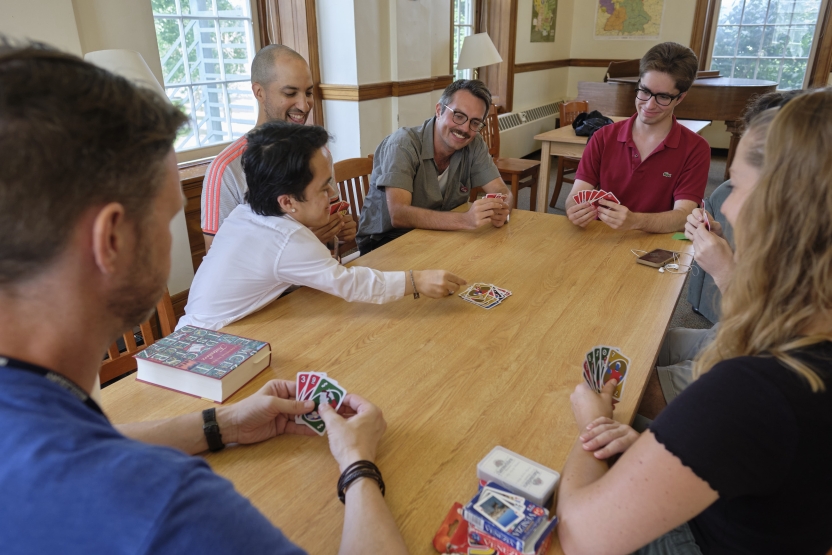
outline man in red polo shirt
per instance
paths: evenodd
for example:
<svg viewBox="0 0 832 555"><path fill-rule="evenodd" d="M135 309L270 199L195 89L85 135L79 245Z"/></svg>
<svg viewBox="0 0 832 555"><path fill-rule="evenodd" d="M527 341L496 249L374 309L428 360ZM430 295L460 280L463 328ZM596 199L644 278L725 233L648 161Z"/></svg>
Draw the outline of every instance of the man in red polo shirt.
<svg viewBox="0 0 832 555"><path fill-rule="evenodd" d="M637 113L630 118L598 130L590 140L581 160L573 187L566 204L567 217L576 225L583 227L596 218L615 229L635 229L655 233L683 231L687 217L702 200L707 182L710 160L710 147L703 138L678 123L673 115L674 108L683 100L697 73L697 58L691 49L676 43L668 42L654 46L642 57L635 101ZM621 201L621 205L602 199L597 209L588 203L576 204L572 197L580 191L600 188L611 192Z"/></svg>

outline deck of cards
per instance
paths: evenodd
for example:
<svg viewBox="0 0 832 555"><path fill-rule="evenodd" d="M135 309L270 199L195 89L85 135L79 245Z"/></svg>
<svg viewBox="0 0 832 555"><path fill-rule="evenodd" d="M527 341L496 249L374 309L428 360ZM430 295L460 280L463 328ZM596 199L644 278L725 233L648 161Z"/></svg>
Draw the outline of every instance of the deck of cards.
<svg viewBox="0 0 832 555"><path fill-rule="evenodd" d="M588 202L593 206L597 207L598 201L602 200L607 200L618 204L622 204L613 193L601 189L599 190L584 190L580 191L575 195L573 195L573 200L578 204L582 204Z"/></svg>
<svg viewBox="0 0 832 555"><path fill-rule="evenodd" d="M471 303L486 309L490 309L495 307L512 294L511 291L498 287L492 284L478 283L474 284L458 295L464 300Z"/></svg>
<svg viewBox="0 0 832 555"><path fill-rule="evenodd" d="M340 386L336 380L327 377L327 373L319 372L299 372L296 376L296 397L298 401L312 400L316 403L314 410L307 414L295 416L295 422L309 427L319 435L323 435L325 431L325 424L318 412L319 403L328 403L335 411L339 409L347 393L346 389Z"/></svg>
<svg viewBox="0 0 832 555"><path fill-rule="evenodd" d="M607 346L596 346L586 353L583 365L583 375L586 382L595 393L600 393L605 384L614 378L618 383L613 393L614 401L620 401L622 396L630 363L630 359L621 353L620 348Z"/></svg>
<svg viewBox="0 0 832 555"><path fill-rule="evenodd" d="M505 202L508 198L506 194L500 193L487 193L484 198L489 199L498 199Z"/></svg>

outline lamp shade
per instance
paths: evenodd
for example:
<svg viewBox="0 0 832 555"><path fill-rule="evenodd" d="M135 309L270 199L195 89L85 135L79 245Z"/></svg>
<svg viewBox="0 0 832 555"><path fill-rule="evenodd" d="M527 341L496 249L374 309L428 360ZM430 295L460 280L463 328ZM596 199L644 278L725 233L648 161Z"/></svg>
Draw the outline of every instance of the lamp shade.
<svg viewBox="0 0 832 555"><path fill-rule="evenodd" d="M502 58L494 45L487 32L470 35L465 37L456 68L462 70L482 67L502 62Z"/></svg>
<svg viewBox="0 0 832 555"><path fill-rule="evenodd" d="M136 51L117 49L90 52L84 55L84 60L127 79L137 85L154 90L168 101L167 95L140 54Z"/></svg>

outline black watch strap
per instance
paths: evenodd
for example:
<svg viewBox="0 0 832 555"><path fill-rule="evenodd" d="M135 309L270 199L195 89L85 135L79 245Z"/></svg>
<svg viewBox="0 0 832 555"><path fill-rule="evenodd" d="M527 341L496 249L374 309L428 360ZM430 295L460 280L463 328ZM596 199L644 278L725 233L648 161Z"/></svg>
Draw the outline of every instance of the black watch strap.
<svg viewBox="0 0 832 555"><path fill-rule="evenodd" d="M226 446L222 441L222 437L220 431L219 426L216 420L216 408L205 409L202 413L203 419L203 429L208 445L209 450L213 452L220 451Z"/></svg>

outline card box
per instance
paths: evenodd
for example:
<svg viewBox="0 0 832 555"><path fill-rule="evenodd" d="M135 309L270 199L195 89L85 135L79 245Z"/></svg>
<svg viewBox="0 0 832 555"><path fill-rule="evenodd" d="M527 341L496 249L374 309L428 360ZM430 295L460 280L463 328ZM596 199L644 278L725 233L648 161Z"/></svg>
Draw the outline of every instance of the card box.
<svg viewBox="0 0 832 555"><path fill-rule="evenodd" d="M559 473L542 465L500 446L496 446L477 466L477 477L481 480L493 482L513 493L519 495L540 506L548 506L560 477Z"/></svg>
<svg viewBox="0 0 832 555"><path fill-rule="evenodd" d="M521 517L516 523L511 531L505 530L496 524L478 508L480 497L484 494L482 488L464 508L463 515L470 525L503 542L521 553L534 545L539 538L541 525L547 522L548 511L540 506L526 500ZM495 483L489 482L486 487L500 491L509 491Z"/></svg>
<svg viewBox="0 0 832 555"><path fill-rule="evenodd" d="M222 402L253 378L270 364L271 351L269 343L190 326L185 326L135 355L138 367L137 380L149 383L218 402Z"/></svg>

